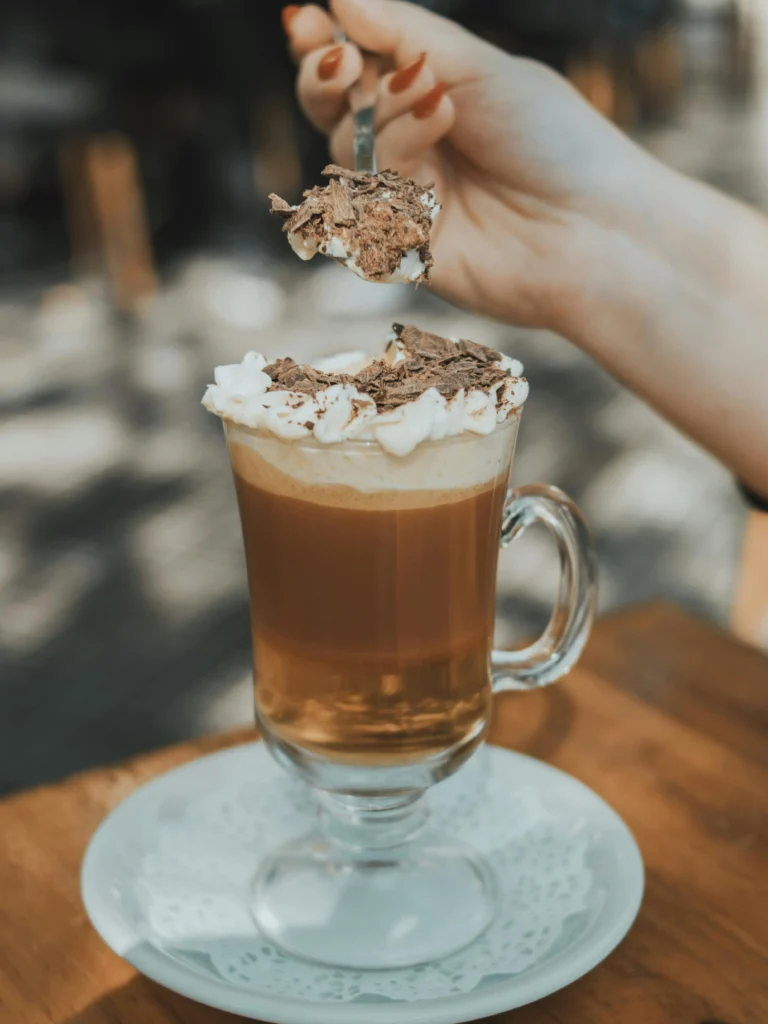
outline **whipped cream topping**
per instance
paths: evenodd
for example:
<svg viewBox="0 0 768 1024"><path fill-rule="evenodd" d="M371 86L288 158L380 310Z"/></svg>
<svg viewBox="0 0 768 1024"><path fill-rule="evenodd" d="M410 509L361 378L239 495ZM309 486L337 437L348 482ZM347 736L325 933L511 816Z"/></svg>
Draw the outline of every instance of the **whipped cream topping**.
<svg viewBox="0 0 768 1024"><path fill-rule="evenodd" d="M274 386L273 378L265 372L268 362L263 355L249 351L240 363L217 367L214 374L215 383L208 387L203 398L203 406L220 417L253 429L264 430L287 442L312 436L322 444L334 444L349 440L375 440L391 455L406 456L420 444L466 433L485 435L490 433L522 407L529 391L520 362L503 355L487 363L498 379L489 388L463 387L447 397L436 387L429 387L411 400L405 400L393 408L381 408L352 376L371 367L381 366L381 361L366 359L361 352L344 353L318 362L315 368L326 374L349 375L343 382L320 386L312 393ZM389 343L384 359L393 367L406 358L404 343L397 336ZM463 343L455 340L457 350Z"/></svg>

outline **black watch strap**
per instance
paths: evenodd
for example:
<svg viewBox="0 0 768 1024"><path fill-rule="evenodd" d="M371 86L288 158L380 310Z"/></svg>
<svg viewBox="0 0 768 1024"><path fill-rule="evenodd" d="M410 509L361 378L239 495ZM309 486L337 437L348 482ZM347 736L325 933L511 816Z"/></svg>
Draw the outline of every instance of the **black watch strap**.
<svg viewBox="0 0 768 1024"><path fill-rule="evenodd" d="M740 492L747 503L753 510L759 511L768 514L768 498L762 496L753 491L739 481L738 486Z"/></svg>

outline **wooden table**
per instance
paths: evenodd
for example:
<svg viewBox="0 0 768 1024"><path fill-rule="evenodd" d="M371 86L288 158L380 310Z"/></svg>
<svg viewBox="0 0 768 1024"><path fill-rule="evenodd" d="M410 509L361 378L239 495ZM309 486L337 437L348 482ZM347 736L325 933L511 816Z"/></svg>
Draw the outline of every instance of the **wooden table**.
<svg viewBox="0 0 768 1024"><path fill-rule="evenodd" d="M614 806L630 825L641 847L647 868L647 892L637 923L619 949L587 977L539 1003L493 1019L524 1024L767 1024L768 1006L768 658L670 606L650 604L601 620L581 663L565 683L533 695L506 695L499 700L491 739L549 761L583 780ZM246 731L161 751L6 799L0 805L0 1023L5 1024L221 1024L241 1019L198 1005L145 980L104 946L87 921L79 900L78 867L89 836L107 811L145 780L200 753L249 738Z"/></svg>

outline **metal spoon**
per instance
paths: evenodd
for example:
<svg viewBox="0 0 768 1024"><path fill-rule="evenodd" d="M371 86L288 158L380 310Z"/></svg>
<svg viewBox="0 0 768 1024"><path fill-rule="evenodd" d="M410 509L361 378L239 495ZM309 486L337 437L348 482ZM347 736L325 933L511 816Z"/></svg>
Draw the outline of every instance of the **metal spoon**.
<svg viewBox="0 0 768 1024"><path fill-rule="evenodd" d="M354 170L373 174L377 173L375 150L375 106L377 97L380 66L380 60L376 55L363 52L363 71L360 78L350 90L350 103L353 115L354 133ZM346 35L338 29L334 34L336 43L343 43L347 41Z"/></svg>

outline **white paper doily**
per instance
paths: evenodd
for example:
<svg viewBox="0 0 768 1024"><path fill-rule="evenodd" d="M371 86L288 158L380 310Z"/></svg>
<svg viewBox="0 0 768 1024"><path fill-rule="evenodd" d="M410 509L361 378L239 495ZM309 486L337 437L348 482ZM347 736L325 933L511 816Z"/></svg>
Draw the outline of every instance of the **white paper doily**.
<svg viewBox="0 0 768 1024"><path fill-rule="evenodd" d="M617 815L584 785L545 764L499 748L486 748L453 778L433 789L430 798L434 826L481 849L493 866L499 883L499 913L489 929L469 947L445 959L414 968L374 971L331 969L287 957L260 936L248 908L249 888L262 855L310 829L314 807L311 792L276 766L262 744L250 744L196 760L144 786L111 814L93 838L83 866L83 897L94 926L113 949L155 980L202 1002L245 1015L281 1022L390 1022L396 1004L398 1022L464 1020L520 1005L562 987L595 965L620 941L634 919L643 890L642 862L632 837Z"/></svg>

